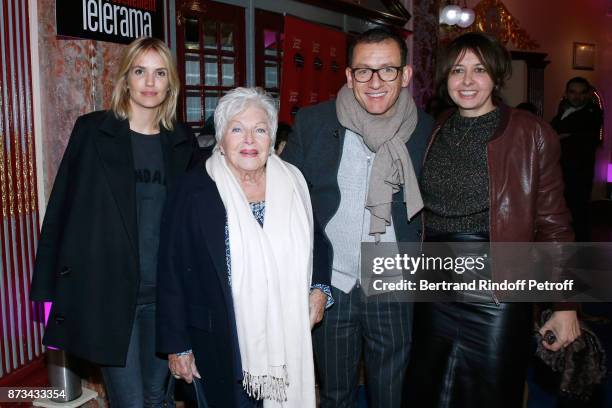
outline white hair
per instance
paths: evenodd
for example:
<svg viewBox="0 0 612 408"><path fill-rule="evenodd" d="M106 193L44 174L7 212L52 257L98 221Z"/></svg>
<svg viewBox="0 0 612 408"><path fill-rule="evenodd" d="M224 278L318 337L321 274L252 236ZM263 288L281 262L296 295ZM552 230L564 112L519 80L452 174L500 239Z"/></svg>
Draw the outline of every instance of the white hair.
<svg viewBox="0 0 612 408"><path fill-rule="evenodd" d="M260 108L266 113L268 125L268 129L271 140L271 147L272 151L274 148L278 123L278 112L276 100L261 88L257 87L248 88L244 87L237 87L229 92L220 99L214 113L215 137L218 146L222 139L232 118L246 110L248 107L255 106Z"/></svg>

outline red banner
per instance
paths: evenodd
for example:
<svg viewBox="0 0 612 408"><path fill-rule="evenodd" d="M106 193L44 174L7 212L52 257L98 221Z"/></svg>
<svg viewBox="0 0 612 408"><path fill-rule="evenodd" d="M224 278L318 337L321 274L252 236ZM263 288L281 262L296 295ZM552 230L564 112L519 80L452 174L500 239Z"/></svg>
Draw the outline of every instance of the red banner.
<svg viewBox="0 0 612 408"><path fill-rule="evenodd" d="M279 120L292 125L296 114L300 107L316 104L335 97L336 93L346 81L344 72L346 63L346 37L345 33L286 15L284 25L285 42L284 41Z"/></svg>

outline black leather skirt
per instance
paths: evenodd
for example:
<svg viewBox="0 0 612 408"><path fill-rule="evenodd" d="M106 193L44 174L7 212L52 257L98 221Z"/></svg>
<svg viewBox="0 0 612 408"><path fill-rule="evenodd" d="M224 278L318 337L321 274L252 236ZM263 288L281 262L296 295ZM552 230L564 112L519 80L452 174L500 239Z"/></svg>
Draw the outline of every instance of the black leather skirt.
<svg viewBox="0 0 612 408"><path fill-rule="evenodd" d="M422 408L518 408L522 407L526 374L531 347L532 315L532 305L527 303L496 303L492 300L479 302L421 303L415 305L414 341L408 379L407 405ZM451 234L443 237L437 236L431 241L454 242L469 240L469 236L481 243L488 236L480 234Z"/></svg>

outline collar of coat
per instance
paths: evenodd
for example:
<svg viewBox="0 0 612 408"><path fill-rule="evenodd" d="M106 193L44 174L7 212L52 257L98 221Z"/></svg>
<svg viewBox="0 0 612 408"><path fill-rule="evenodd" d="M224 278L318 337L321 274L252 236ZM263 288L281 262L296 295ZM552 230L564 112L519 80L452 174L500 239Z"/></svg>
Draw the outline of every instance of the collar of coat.
<svg viewBox="0 0 612 408"><path fill-rule="evenodd" d="M129 121L126 119L118 119L110 109L109 111L107 111L103 120L100 126L100 130L108 137L127 136L129 133ZM175 127L174 131L169 131L162 126L160 126L160 133L164 134L171 146L175 146L188 140L188 134L181 124L175 122Z"/></svg>

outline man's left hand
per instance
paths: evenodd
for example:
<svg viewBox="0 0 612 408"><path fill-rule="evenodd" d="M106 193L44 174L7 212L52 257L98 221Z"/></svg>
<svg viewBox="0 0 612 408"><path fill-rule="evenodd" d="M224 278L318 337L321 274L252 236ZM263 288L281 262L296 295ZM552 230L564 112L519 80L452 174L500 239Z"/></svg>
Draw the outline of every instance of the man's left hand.
<svg viewBox="0 0 612 408"><path fill-rule="evenodd" d="M327 301L327 296L324 292L319 289L313 289L309 296L309 309L310 325L311 329L318 323L323 319L324 312Z"/></svg>

